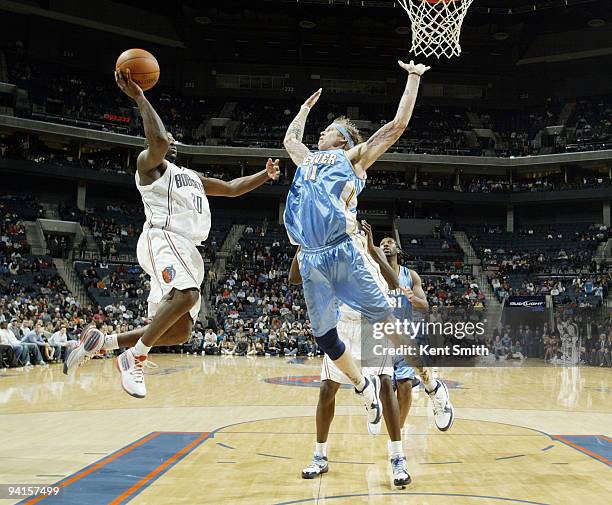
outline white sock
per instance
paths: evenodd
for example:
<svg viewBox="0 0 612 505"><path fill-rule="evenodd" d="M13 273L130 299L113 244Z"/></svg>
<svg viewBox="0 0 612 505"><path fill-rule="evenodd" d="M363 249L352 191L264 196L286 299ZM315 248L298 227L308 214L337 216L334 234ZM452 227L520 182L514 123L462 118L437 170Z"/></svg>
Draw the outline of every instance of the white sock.
<svg viewBox="0 0 612 505"><path fill-rule="evenodd" d="M321 443L316 442L315 447L315 454L323 457L327 457L327 442Z"/></svg>
<svg viewBox="0 0 612 505"><path fill-rule="evenodd" d="M435 389L437 384L436 380L433 376L433 374L431 370L429 370L427 374L427 382L424 381L424 386L426 390L427 393L431 392ZM425 378L421 376L422 380L423 379Z"/></svg>
<svg viewBox="0 0 612 505"><path fill-rule="evenodd" d="M362 376L362 378L360 382L356 385L355 386L358 392L362 393L366 386L366 380L365 376Z"/></svg>
<svg viewBox="0 0 612 505"><path fill-rule="evenodd" d="M389 456L393 457L394 456L403 456L404 454L403 448L401 440L397 441L393 441L389 440L388 443L388 450Z"/></svg>
<svg viewBox="0 0 612 505"><path fill-rule="evenodd" d="M109 335L105 335L105 341L103 345L103 349L108 350L112 350L117 349L119 348L117 340L117 334L113 334Z"/></svg>
<svg viewBox="0 0 612 505"><path fill-rule="evenodd" d="M133 348L132 347L135 356L147 355L151 348L151 347L145 345L142 341L142 339L139 339L138 341Z"/></svg>

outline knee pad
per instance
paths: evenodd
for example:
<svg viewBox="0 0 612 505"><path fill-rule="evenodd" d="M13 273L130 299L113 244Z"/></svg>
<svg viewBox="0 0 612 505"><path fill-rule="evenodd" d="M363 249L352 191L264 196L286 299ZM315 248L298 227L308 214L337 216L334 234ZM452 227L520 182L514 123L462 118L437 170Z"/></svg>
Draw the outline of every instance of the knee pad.
<svg viewBox="0 0 612 505"><path fill-rule="evenodd" d="M320 348L333 360L338 359L345 351L345 344L339 339L337 331L335 328L333 328L320 337L316 337L316 341Z"/></svg>

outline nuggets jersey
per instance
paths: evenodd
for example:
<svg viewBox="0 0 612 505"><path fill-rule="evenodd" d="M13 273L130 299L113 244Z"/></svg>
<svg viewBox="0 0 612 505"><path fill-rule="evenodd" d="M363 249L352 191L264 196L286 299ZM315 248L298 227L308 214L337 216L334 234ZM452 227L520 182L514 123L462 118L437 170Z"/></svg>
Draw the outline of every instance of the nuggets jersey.
<svg viewBox="0 0 612 505"><path fill-rule="evenodd" d="M358 177L344 150L317 151L310 153L298 167L288 194L284 214L284 221L290 241L295 245L301 245L303 249L316 249L338 242L357 231L357 221L356 217L357 197L365 186L365 172Z"/></svg>
<svg viewBox="0 0 612 505"><path fill-rule="evenodd" d="M137 186L143 201L146 219L143 229L156 228L173 232L187 238L197 245L207 239L211 225L211 216L210 209L203 185L197 173L183 167L167 162L167 168L162 176L151 184L144 186L140 185L140 179L137 171L135 177Z"/></svg>
<svg viewBox="0 0 612 505"><path fill-rule="evenodd" d="M391 305L394 309L394 316L401 321L406 320L413 321L413 309L411 304L407 297L398 289L392 290L388 288L388 295ZM360 321L361 315L347 305L339 303L339 319L347 323ZM400 266L399 279L400 286L403 288L412 288L413 282L408 267Z"/></svg>
<svg viewBox="0 0 612 505"><path fill-rule="evenodd" d="M412 321L413 319L413 308L407 297L398 289L389 291L389 297L391 300L391 304L394 309L394 314L397 319L401 321L405 320ZM413 284L409 269L404 266L400 266L399 273L399 284L404 289L409 288L411 289Z"/></svg>

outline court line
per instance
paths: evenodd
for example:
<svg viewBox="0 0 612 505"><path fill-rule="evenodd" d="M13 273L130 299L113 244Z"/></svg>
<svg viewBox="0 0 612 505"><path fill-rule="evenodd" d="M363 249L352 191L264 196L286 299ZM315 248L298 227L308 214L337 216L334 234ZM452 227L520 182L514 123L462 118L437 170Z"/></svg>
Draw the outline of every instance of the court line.
<svg viewBox="0 0 612 505"><path fill-rule="evenodd" d="M542 451L547 451L555 447L554 445L550 445L542 449Z"/></svg>
<svg viewBox="0 0 612 505"><path fill-rule="evenodd" d="M428 436L439 437L462 436L476 436L499 437L539 437L541 434L501 434L493 433L489 434L485 433L455 433L447 432L443 433L435 432L429 433L409 433L408 436ZM316 435L316 432L294 432L260 431L225 431L224 434L247 434L282 435ZM353 432L330 432L330 435L358 436L373 437L369 433ZM337 415L334 417L343 417ZM480 423L485 421L476 421Z"/></svg>
<svg viewBox="0 0 612 505"><path fill-rule="evenodd" d="M131 411L154 410L174 410L199 408L204 409L235 408L272 407L279 407L279 404L218 404L212 407L209 405L198 405L179 407L169 407L157 406L134 408L127 408L123 407L119 408L94 409L46 410L38 410L30 412L18 411L20 412L4 412L0 413L0 417L6 416L47 414L56 413L91 412L99 412L106 413L110 411ZM563 414L604 414L609 415L610 411L589 410L585 411L577 410L540 409L528 408L486 407L479 410L496 411L512 411L555 412ZM280 406L290 408L299 408L303 407L312 408L312 404L305 405L299 404L288 404ZM341 405L341 407L352 408L360 408L356 403L355 405ZM427 409L428 406L414 405L415 408L420 408ZM428 417L423 415L413 416L414 417Z"/></svg>
<svg viewBox="0 0 612 505"><path fill-rule="evenodd" d="M105 466L120 457L132 451L136 448L157 437L162 432L154 432L113 453L107 457L89 466L65 480L54 484L56 486L67 487L90 474L96 470ZM48 496L43 495L39 495L21 503L24 505L32 505L41 501Z"/></svg>
<svg viewBox="0 0 612 505"><path fill-rule="evenodd" d="M343 461L329 460L329 463L346 464L366 465L371 465L376 463L373 462L361 462L347 461Z"/></svg>
<svg viewBox="0 0 612 505"><path fill-rule="evenodd" d="M313 415L302 415L298 416L291 416L281 417L263 418L233 423L217 428L211 432L212 436L227 428L256 422L269 421L274 421L290 419L309 418L313 418ZM488 423L505 426L509 426L538 433L547 437L552 440L555 440L554 436L540 430L534 428L496 421L472 419L455 418L458 420L470 422ZM301 433L294 433L288 432L284 433L274 432L267 432L251 431L244 433L279 434L303 434ZM448 432L443 434L434 433L426 434L429 436L453 436L453 434ZM336 415L336 417L350 417L354 414L342 414L340 415ZM225 431L224 434L239 433L242 433L238 431ZM529 436L519 434L515 435L508 434L507 436ZM427 416L412 416L415 417L429 417ZM477 435L468 433L463 435ZM492 434L491 436L499 436L496 434ZM314 433L306 433L310 434Z"/></svg>
<svg viewBox="0 0 612 505"><path fill-rule="evenodd" d="M331 496L327 496L275 503L274 505L291 505L316 501L317 503L320 499L325 500L349 498L361 497L384 496L428 496L451 497L459 497L481 499L493 500L527 504L532 505L551 505L546 503L519 499L482 495L475 495L455 493L399 492L388 492L384 493L363 493Z"/></svg>
<svg viewBox="0 0 612 505"><path fill-rule="evenodd" d="M235 447L230 446L226 444L219 442L217 442L216 445L226 448L231 449L235 449Z"/></svg>
<svg viewBox="0 0 612 505"><path fill-rule="evenodd" d="M294 459L290 457L276 455L261 453L256 453L256 455L269 457L283 459Z"/></svg>
<svg viewBox="0 0 612 505"><path fill-rule="evenodd" d="M163 474L180 459L186 455L208 438L210 434L208 431L201 434L201 435L160 465L110 503L107 505L118 505L133 494L135 496L148 487L151 483L150 481L158 474Z"/></svg>
<svg viewBox="0 0 612 505"><path fill-rule="evenodd" d="M517 455L503 457L495 458L497 460L503 460L512 459L516 458L525 457L525 454L521 454Z"/></svg>
<svg viewBox="0 0 612 505"><path fill-rule="evenodd" d="M563 443L583 453L592 458L604 463L609 466L612 466L612 462L606 458L584 447L574 443L564 437L560 435L554 435L554 437ZM588 435L579 435L582 436L590 436ZM593 437L597 437L594 434Z"/></svg>
<svg viewBox="0 0 612 505"><path fill-rule="evenodd" d="M424 462L420 464L431 465L452 464L461 464L464 462L460 461L450 461L446 462Z"/></svg>

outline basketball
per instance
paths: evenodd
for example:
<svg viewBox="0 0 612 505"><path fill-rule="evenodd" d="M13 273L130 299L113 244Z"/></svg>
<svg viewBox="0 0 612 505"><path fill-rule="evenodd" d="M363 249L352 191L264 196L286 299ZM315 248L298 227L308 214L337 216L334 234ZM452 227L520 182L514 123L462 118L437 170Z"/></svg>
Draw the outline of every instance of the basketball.
<svg viewBox="0 0 612 505"><path fill-rule="evenodd" d="M147 51L142 49L134 48L124 51L118 58L115 67L117 71L130 70L132 80L138 84L144 91L151 89L158 81L160 73L159 65L155 57Z"/></svg>

